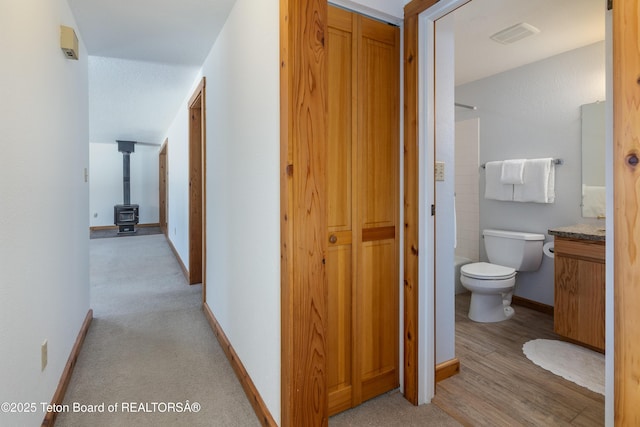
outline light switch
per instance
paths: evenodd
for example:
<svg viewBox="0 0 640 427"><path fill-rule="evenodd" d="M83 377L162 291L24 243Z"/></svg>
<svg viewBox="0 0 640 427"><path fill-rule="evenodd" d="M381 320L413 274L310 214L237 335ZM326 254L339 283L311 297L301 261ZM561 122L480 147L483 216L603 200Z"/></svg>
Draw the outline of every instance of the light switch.
<svg viewBox="0 0 640 427"><path fill-rule="evenodd" d="M435 181L444 181L444 169L445 163L436 161L435 164L435 174L434 172L435 177Z"/></svg>

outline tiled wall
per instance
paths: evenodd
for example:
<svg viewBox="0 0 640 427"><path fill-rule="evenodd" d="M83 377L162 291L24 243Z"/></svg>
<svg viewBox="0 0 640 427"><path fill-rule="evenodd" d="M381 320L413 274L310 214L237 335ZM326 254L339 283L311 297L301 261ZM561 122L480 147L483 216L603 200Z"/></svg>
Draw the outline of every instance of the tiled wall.
<svg viewBox="0 0 640 427"><path fill-rule="evenodd" d="M479 119L475 118L456 122L455 153L455 182L456 204L456 247L455 254L475 261L479 260L480 231L479 226Z"/></svg>

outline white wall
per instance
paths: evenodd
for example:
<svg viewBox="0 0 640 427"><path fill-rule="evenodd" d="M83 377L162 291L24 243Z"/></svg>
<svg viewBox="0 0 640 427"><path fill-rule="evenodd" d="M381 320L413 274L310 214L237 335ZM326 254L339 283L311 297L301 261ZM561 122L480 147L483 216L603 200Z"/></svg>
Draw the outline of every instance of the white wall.
<svg viewBox="0 0 640 427"><path fill-rule="evenodd" d="M455 346L454 342L455 330L455 291L454 258L455 237L454 208L455 178L454 73L448 72L454 68L454 59L450 52L455 52L454 43L454 23L451 15L436 22L436 38L435 49L437 57L435 66L436 84L435 100L437 107L435 127L435 161L444 163L444 181L435 181L435 203L436 207L435 226L435 278L436 298L435 307L437 323L436 334L436 350L435 363L439 364L455 358Z"/></svg>
<svg viewBox="0 0 640 427"><path fill-rule="evenodd" d="M189 242L188 238L189 224L189 172L188 115L187 104L193 91L201 79L201 73L191 90L186 96L178 113L167 132L167 138L168 202L168 212L167 217L168 236L185 266L189 266Z"/></svg>
<svg viewBox="0 0 640 427"><path fill-rule="evenodd" d="M59 46L61 24L78 29L65 0L3 0L0 16L0 48L7 53L0 68L0 209L0 366L0 402L50 402L89 306L88 240L88 184L84 182L84 168L88 168L88 79L86 51L80 39L80 61L66 60ZM0 413L0 425L40 425L45 414L39 406L36 413L14 414ZM48 339L48 366L41 372L41 344Z"/></svg>
<svg viewBox="0 0 640 427"><path fill-rule="evenodd" d="M280 160L279 115L279 2L275 0L262 1L238 0L203 67L203 73L207 78L207 273L207 300L276 421L280 419L280 193L279 168Z"/></svg>
<svg viewBox="0 0 640 427"><path fill-rule="evenodd" d="M556 167L556 198L553 204L505 202L484 199L484 174L480 174L480 229L489 228L519 230L546 234L549 228L597 221L581 218L581 128L580 105L605 99L605 55L604 42L600 42L468 84L456 87L456 101L477 106L478 111L458 112L458 118L479 117L481 122L480 139L480 162L513 158L555 157L564 159L565 164ZM553 306L553 259L544 256L542 264L537 272L518 273L516 295ZM484 248L481 244L481 255L485 260ZM552 237L547 235L546 240L551 241Z"/></svg>
<svg viewBox="0 0 640 427"><path fill-rule="evenodd" d="M275 0L264 1L238 0L235 5L202 68L202 74L206 77L207 187L207 301L276 421L280 420L280 230L279 149L279 2ZM188 128L186 108L190 92L168 133L169 183L169 236L184 262L188 266L188 190Z"/></svg>
<svg viewBox="0 0 640 427"><path fill-rule="evenodd" d="M90 163L90 226L113 226L113 205L123 203L123 154L118 152L117 143L89 143ZM153 146L137 144L134 152L130 156L131 203L139 205L140 224L158 223L159 219L159 146Z"/></svg>

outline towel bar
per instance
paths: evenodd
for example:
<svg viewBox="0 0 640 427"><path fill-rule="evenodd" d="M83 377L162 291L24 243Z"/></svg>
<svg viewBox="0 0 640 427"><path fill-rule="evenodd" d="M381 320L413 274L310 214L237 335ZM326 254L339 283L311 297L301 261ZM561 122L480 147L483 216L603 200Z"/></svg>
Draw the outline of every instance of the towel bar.
<svg viewBox="0 0 640 427"><path fill-rule="evenodd" d="M564 163L563 159L561 159L557 158L559 159L553 159L553 161L554 165L563 165ZM483 163L481 166L482 169L485 169L486 167L486 163Z"/></svg>

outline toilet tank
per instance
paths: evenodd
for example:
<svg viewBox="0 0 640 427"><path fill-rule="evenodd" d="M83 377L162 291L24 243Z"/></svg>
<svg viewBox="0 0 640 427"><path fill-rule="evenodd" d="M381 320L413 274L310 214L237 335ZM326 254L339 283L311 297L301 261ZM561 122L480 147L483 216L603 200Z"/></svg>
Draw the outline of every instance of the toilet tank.
<svg viewBox="0 0 640 427"><path fill-rule="evenodd" d="M539 268L542 260L543 253L542 249L545 237L543 234L539 234L523 232L488 229L483 231L485 249L490 263L513 268L517 271L534 271Z"/></svg>

